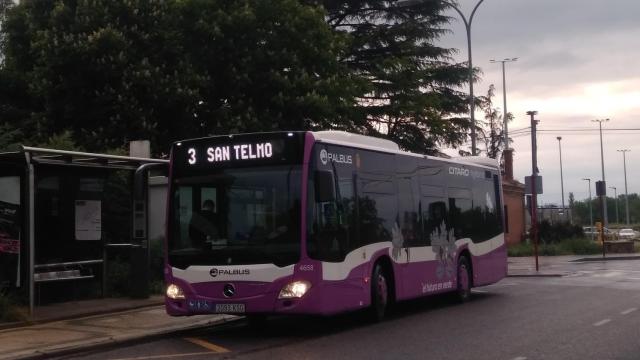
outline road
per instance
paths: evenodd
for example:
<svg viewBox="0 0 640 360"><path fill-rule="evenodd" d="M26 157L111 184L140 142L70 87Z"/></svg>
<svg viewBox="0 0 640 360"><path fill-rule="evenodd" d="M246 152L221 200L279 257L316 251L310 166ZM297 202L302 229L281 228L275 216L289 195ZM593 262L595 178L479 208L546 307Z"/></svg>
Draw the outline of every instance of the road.
<svg viewBox="0 0 640 360"><path fill-rule="evenodd" d="M79 359L282 359L296 358L309 359L491 359L518 360L549 359L640 359L640 260L570 263L571 271L564 277L508 278L495 285L475 289L472 301L459 305L449 304L447 296L400 303L386 321L376 324L366 323L359 313L330 318L298 318L286 317L272 318L265 329L250 329L242 320L215 327L180 334L176 336L92 353L79 354L68 358Z"/></svg>

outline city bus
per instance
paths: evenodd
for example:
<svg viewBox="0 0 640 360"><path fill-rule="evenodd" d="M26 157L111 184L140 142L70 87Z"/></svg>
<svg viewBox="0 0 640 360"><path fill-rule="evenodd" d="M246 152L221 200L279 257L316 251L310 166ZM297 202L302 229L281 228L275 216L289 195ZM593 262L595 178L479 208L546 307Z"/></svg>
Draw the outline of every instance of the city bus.
<svg viewBox="0 0 640 360"><path fill-rule="evenodd" d="M393 141L338 131L300 131L225 135L175 142L171 149L167 221L165 280L167 284L165 302L167 313L174 316L220 313L244 315L255 318L272 314L304 314L327 315L366 309L374 320L381 320L391 302L449 292L459 300L467 301L472 287L495 283L506 276L507 263L499 166L495 160L476 157L449 159L404 152Z"/></svg>

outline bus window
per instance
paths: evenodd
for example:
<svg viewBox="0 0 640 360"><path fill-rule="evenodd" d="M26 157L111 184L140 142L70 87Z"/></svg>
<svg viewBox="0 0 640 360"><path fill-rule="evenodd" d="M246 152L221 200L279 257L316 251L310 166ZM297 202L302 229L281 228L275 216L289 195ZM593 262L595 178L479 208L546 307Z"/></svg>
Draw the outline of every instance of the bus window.
<svg viewBox="0 0 640 360"><path fill-rule="evenodd" d="M427 245L431 245L432 241L431 236L440 236L447 231L446 210L446 204L444 200L440 198L427 197L423 197L422 205L423 209L422 217L424 225L424 239Z"/></svg>
<svg viewBox="0 0 640 360"><path fill-rule="evenodd" d="M413 186L413 180L409 177L401 177L397 179L398 185L398 195L399 217L398 222L405 242L405 246L409 247L414 246L424 246L424 242L420 238L416 196L414 195Z"/></svg>

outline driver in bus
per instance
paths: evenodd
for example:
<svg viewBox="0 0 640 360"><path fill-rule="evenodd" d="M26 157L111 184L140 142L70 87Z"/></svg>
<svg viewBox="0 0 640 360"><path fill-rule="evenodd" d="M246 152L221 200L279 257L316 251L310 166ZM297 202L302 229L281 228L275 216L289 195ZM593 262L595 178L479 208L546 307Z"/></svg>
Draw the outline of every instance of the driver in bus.
<svg viewBox="0 0 640 360"><path fill-rule="evenodd" d="M197 248L203 247L207 244L218 238L219 233L217 225L217 217L215 211L215 201L208 199L203 202L201 210L193 213L189 226L189 234L192 241L192 245Z"/></svg>

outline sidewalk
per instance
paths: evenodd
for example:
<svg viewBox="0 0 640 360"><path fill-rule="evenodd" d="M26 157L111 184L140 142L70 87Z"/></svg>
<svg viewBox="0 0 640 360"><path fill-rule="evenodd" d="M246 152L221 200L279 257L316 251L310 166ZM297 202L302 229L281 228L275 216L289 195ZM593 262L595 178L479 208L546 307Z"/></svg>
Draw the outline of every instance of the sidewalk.
<svg viewBox="0 0 640 360"><path fill-rule="evenodd" d="M48 358L78 351L125 342L129 342L145 338L163 335L178 331L187 330L233 320L238 317L227 315L220 315L185 317L171 317L166 314L163 306L155 305L132 310L49 322L33 325L0 330L0 359Z"/></svg>
<svg viewBox="0 0 640 360"><path fill-rule="evenodd" d="M568 275L575 271L575 266L573 264L580 262L587 262L625 260L639 260L640 256L633 254L612 254L608 255L604 258L600 255L582 255L560 256L538 256L538 271L536 271L535 264L535 257L508 257L508 277L558 277Z"/></svg>
<svg viewBox="0 0 640 360"><path fill-rule="evenodd" d="M566 264L580 257L574 256L538 256L538 271L536 271L535 262L535 257L508 257L508 268L507 275L510 277L533 277L537 276L548 277L557 277L567 275L571 272L566 269Z"/></svg>

